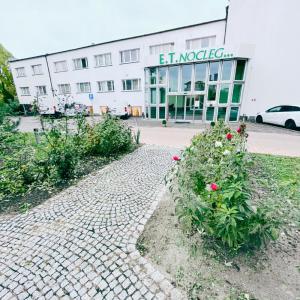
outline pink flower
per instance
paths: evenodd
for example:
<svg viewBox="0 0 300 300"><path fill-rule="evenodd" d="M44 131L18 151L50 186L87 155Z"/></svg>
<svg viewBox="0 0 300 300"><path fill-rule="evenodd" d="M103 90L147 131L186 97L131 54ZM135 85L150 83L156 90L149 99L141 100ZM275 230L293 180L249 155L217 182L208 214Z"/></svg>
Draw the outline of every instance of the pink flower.
<svg viewBox="0 0 300 300"><path fill-rule="evenodd" d="M181 160L179 156L174 155L172 158L174 161L180 161Z"/></svg>
<svg viewBox="0 0 300 300"><path fill-rule="evenodd" d="M226 138L229 140L231 140L233 136L231 133L227 133Z"/></svg>
<svg viewBox="0 0 300 300"><path fill-rule="evenodd" d="M237 130L237 133L241 133L241 129L240 126Z"/></svg>
<svg viewBox="0 0 300 300"><path fill-rule="evenodd" d="M211 183L210 186L211 190L214 191L218 190L219 187L218 186L216 183Z"/></svg>

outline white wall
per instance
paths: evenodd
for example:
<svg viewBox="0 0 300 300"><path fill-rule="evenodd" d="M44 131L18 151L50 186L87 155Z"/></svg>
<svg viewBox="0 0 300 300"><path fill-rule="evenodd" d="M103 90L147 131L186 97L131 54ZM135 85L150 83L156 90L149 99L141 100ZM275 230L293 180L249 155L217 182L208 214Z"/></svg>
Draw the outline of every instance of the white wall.
<svg viewBox="0 0 300 300"><path fill-rule="evenodd" d="M85 104L92 105L87 94L77 94L77 90L76 83L90 81L94 99L93 104L95 113L99 113L99 107L103 105L111 106L114 103L144 106L144 74L145 62L149 55L149 46L163 43L174 42L174 51L180 51L185 50L185 40L190 39L216 35L216 45L223 45L225 21L215 22L146 36L114 42L76 50L51 55L47 56L54 89L58 89L57 84L71 83L71 90L74 101ZM40 85L46 85L48 93L47 97L49 103L51 96L51 91L49 79L46 70L45 58L42 57L12 62L11 66L19 98L21 103L31 103L35 92L35 86ZM120 50L140 48L140 63L120 64ZM134 79L141 78L141 91L133 92L122 91L122 79ZM112 66L102 67L95 68L94 55L100 54L112 52ZM98 93L97 81L114 80L115 92ZM73 70L73 58L88 57L89 68L82 70ZM54 61L67 60L68 68L68 72L54 73ZM31 65L39 63L43 64L44 75L40 75L32 76ZM25 67L27 77L16 78L15 67ZM29 86L31 91L31 96L20 96L20 87L23 86ZM157 61L160 56L157 55Z"/></svg>
<svg viewBox="0 0 300 300"><path fill-rule="evenodd" d="M226 41L226 45L239 44L252 47L254 51L249 61L243 98L242 109L242 113L251 116L255 116L258 112L276 105L285 104L295 104L300 105L300 98L297 89L299 82L298 76L300 64L298 56L300 52L300 27L299 23L300 17L300 0L230 0L229 14Z"/></svg>

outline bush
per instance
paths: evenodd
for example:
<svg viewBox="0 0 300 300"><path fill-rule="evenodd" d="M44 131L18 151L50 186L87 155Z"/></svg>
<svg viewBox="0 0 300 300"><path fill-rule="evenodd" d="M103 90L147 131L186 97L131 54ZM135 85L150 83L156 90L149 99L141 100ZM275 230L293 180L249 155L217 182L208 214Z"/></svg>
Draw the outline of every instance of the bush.
<svg viewBox="0 0 300 300"><path fill-rule="evenodd" d="M271 239L277 239L278 223L271 217L267 210L260 207L255 207L250 203L251 197L251 192L248 187L248 174L247 169L251 163L246 150L247 133L245 131L245 125L241 125L237 132L233 132L222 123L217 123L208 130L194 137L190 146L182 153L182 158L176 166L175 177L171 178L171 189L176 195L178 216L189 231L199 231L231 248L236 250L242 247L249 247L260 246L267 243Z"/></svg>
<svg viewBox="0 0 300 300"><path fill-rule="evenodd" d="M83 116L78 116L71 122L75 121L75 125L71 126L69 117L64 117L60 120L56 120L48 118L41 118L42 132L36 132L38 139L31 133L24 133L18 132L16 124L6 119L0 125L0 212L8 207L10 203L14 203L25 196L28 198L32 192L42 191L42 193L50 191L55 187L63 186L72 179L84 174L86 161L93 161L97 164L102 165L110 160L106 157L113 157L131 150L135 147L130 129L123 124L119 119L107 117L102 123L92 126L88 124ZM26 203L22 203L22 207L28 207ZM90 155L100 156L91 159Z"/></svg>
<svg viewBox="0 0 300 300"><path fill-rule="evenodd" d="M132 149L133 145L133 141L132 134L131 130L123 123L117 118L109 116L105 117L104 121L96 125L89 133L87 150L89 154L93 155L114 156L124 153Z"/></svg>

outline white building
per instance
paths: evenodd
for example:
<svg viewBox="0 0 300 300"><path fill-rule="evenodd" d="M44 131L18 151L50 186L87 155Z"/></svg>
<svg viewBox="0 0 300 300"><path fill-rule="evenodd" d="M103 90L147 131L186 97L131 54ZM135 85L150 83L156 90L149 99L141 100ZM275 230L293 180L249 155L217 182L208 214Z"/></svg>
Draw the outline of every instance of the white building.
<svg viewBox="0 0 300 300"><path fill-rule="evenodd" d="M53 108L57 103L58 98L68 96L72 101L93 107L94 114L99 114L107 108L131 106L133 115L144 115L149 119L159 119L200 121L209 121L221 119L232 122L236 121L243 115L253 118L258 112L276 105L289 104L299 105L300 101L294 93L296 86L299 61L294 57L300 50L299 33L300 2L296 0L232 0L224 19L133 37L88 46L34 57L14 60L10 63L20 102L24 104L31 104L37 96L46 105Z"/></svg>

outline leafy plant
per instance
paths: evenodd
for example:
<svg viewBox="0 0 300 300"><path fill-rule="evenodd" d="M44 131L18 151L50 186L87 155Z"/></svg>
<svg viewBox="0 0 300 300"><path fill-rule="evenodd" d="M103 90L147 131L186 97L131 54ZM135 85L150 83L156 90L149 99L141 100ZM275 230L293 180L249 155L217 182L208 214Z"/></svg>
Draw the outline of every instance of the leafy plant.
<svg viewBox="0 0 300 300"><path fill-rule="evenodd" d="M162 124L165 128L167 125L167 120L162 120Z"/></svg>
<svg viewBox="0 0 300 300"><path fill-rule="evenodd" d="M221 242L231 249L237 250L242 247L259 247L266 244L269 240L277 238L279 224L265 208L255 207L250 203L251 195L248 182L248 168L252 162L247 153L246 148L247 134L243 123L235 133L220 121L205 132L194 137L190 147L186 148L182 155L182 159L177 164L173 174L169 181L171 190L176 196L177 207L176 211L187 230L203 232L207 236Z"/></svg>
<svg viewBox="0 0 300 300"><path fill-rule="evenodd" d="M119 154L124 153L132 149L133 140L131 130L123 123L117 118L108 115L104 117L104 121L98 124L89 132L88 141L88 145L87 149L88 153L92 155L115 156Z"/></svg>

